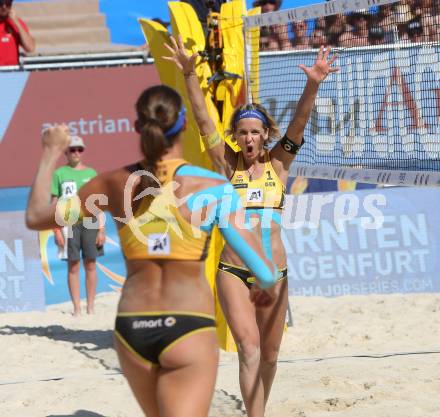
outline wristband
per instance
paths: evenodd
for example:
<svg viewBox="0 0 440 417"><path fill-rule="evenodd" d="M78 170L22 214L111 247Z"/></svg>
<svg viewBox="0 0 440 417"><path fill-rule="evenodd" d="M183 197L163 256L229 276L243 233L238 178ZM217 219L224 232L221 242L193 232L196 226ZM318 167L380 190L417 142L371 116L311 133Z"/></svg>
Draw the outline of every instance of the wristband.
<svg viewBox="0 0 440 417"><path fill-rule="evenodd" d="M293 155L295 155L298 153L302 146L305 142L304 138L302 138L301 145L297 145L285 135L284 135L282 139L280 141L282 148L287 152Z"/></svg>
<svg viewBox="0 0 440 417"><path fill-rule="evenodd" d="M205 145L208 149L211 149L215 147L220 144L221 144L222 140L221 136L220 135L216 130L212 133L207 135L203 135L201 136L203 141Z"/></svg>

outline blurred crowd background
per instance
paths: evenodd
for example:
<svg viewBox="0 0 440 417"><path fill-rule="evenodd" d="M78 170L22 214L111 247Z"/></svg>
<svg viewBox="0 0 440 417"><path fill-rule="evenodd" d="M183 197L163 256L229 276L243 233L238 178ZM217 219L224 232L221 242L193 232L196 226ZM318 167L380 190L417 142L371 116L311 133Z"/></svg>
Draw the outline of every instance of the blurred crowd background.
<svg viewBox="0 0 440 417"><path fill-rule="evenodd" d="M0 48L0 57L5 54L5 39L13 36L21 57L96 53L141 52L149 57L149 49L146 43L137 20L141 17L153 19L169 28L168 0L150 1L126 0L122 3L116 0L0 0L0 36L3 48ZM402 43L440 42L440 0L402 0L393 4L378 6L350 13L341 14L261 28L260 39L260 50L265 51L273 51L317 48L321 45L329 45L340 48ZM247 8L260 6L263 14L296 7L305 7L320 0L246 0ZM191 4L197 13L202 25L206 28L208 10L218 12L224 0L180 0ZM22 36L24 31L28 32L35 42L29 48L29 42L23 42ZM11 63L0 59L0 67ZM21 36L19 30L20 24L23 28Z"/></svg>
<svg viewBox="0 0 440 417"><path fill-rule="evenodd" d="M286 25L279 25L262 28L260 36L260 49L266 51L317 48L321 45L330 45L336 47L353 47L386 44L404 42L440 42L440 2L436 0L402 0L397 3L379 6L347 14L340 14L303 21L292 22ZM253 6L261 6L263 13L276 11L282 8L282 0L259 0L253 2Z"/></svg>

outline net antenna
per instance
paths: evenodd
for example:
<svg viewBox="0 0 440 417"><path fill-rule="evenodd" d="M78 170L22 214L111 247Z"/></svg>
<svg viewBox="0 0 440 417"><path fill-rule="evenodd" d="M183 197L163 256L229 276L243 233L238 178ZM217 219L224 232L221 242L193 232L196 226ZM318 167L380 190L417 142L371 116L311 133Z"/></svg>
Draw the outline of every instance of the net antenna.
<svg viewBox="0 0 440 417"><path fill-rule="evenodd" d="M406 1L384 0L334 0L308 6L244 17L246 62L246 79L249 101L260 102L274 117L283 132L287 129L306 82L306 75L298 68L298 64L313 65L320 44L330 45L338 55L336 63L340 71L331 75L321 84L312 115L305 132L305 143L291 167L290 175L313 178L340 179L377 184L440 187L440 7L437 1L423 2L411 8ZM255 55L251 52L259 48L258 65L254 63ZM257 29L260 33L257 41L249 34Z"/></svg>

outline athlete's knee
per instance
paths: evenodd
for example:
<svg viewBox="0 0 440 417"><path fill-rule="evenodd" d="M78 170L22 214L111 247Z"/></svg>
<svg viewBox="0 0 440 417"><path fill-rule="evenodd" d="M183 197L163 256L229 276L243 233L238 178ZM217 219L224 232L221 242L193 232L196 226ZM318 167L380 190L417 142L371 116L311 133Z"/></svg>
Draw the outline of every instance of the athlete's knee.
<svg viewBox="0 0 440 417"><path fill-rule="evenodd" d="M260 362L261 351L260 350L260 346L258 342L245 339L237 342L237 349L240 360L245 363L249 365Z"/></svg>
<svg viewBox="0 0 440 417"><path fill-rule="evenodd" d="M262 347L261 352L261 363L263 364L267 367L274 367L276 366L279 354L279 347L271 346L269 347Z"/></svg>

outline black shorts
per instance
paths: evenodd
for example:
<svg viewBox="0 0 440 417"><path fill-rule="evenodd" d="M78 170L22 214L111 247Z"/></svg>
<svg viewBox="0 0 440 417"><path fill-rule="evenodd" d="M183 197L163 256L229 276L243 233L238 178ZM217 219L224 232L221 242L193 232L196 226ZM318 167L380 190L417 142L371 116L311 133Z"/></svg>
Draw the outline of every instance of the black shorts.
<svg viewBox="0 0 440 417"><path fill-rule="evenodd" d="M115 334L121 343L141 361L155 365L160 364L160 356L180 341L194 334L206 331L216 331L216 325L214 317L206 314L193 312L161 311L157 312L133 313L118 313L115 325Z"/></svg>
<svg viewBox="0 0 440 417"><path fill-rule="evenodd" d="M220 261L218 267L218 269L229 274L232 277L240 279L248 289L251 289L252 285L256 282L256 278L250 270L242 267L239 267ZM287 267L278 270L278 276L277 280L278 282L282 280L287 278Z"/></svg>
<svg viewBox="0 0 440 417"><path fill-rule="evenodd" d="M104 254L103 246L98 247L96 244L96 240L98 229L88 229L82 224L78 224L73 226L72 227L72 237L67 239L67 255L69 261L79 261L82 255L82 259L94 260L98 257Z"/></svg>

